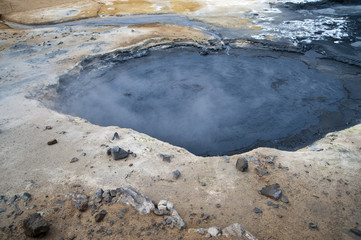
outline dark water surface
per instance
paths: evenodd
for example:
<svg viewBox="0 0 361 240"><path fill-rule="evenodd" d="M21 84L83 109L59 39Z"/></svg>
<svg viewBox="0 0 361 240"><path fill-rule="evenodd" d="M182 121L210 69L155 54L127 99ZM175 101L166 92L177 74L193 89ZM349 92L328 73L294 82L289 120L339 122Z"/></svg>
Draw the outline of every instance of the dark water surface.
<svg viewBox="0 0 361 240"><path fill-rule="evenodd" d="M353 109L345 108L343 102L349 98L349 94L343 83L339 78L340 71L337 64L323 63L311 54L301 55L268 51L251 51L232 49L229 55L222 52L201 56L196 49L183 47L152 51L146 56L125 61L114 60L98 61L84 68L79 75L63 76L58 91L59 96L55 103L55 109L66 113L84 118L95 124L105 126L114 125L125 128L131 128L157 138L185 148L191 152L200 155L216 155L241 151L257 146L268 146L289 149L293 149L317 138L319 134L333 128L344 126L360 110L357 106Z"/></svg>

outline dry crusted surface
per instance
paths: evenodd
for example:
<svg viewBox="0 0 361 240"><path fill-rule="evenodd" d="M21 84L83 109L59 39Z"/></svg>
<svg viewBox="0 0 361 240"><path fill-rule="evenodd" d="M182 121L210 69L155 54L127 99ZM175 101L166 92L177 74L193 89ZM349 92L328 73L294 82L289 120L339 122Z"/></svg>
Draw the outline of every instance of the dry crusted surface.
<svg viewBox="0 0 361 240"><path fill-rule="evenodd" d="M186 230L192 228L218 226L222 228L237 222L259 239L358 239L348 230L355 227L360 229L361 209L360 185L361 125L357 125L339 132L331 133L315 143L323 151L311 151L305 148L295 152L288 152L265 148L260 148L244 154L258 159L269 174L259 178L254 169L261 164L251 161L248 172L239 172L234 165L239 155L228 157L197 157L185 150L157 140L132 130L113 127L101 127L90 124L86 120L61 114L46 108L36 100L39 89L50 92L57 83L57 77L71 68L85 56L104 53L133 46L143 47L175 41L205 41L211 38L191 29L175 25L151 24L127 27L85 28L80 26L60 29L54 28L20 30L8 29L0 31L0 113L0 192L8 199L13 195L27 191L33 195L31 203L37 206L32 209L26 209L21 201L15 203L25 212L18 216L12 213L14 205L0 204L6 211L0 214L0 239L24 239L20 222L31 213L41 212L51 224L51 230L45 239L70 239L74 236L78 239L119 239L118 230L122 227L122 239L138 239L137 233L141 234L140 239L177 239L182 236L186 239L199 239L205 237ZM63 202L65 194L71 191L83 191L89 195L97 188L111 189L131 185L155 201L166 199L174 202L176 208L187 224L187 229L182 231L175 229L157 229L152 224L162 219L153 215L148 216L132 215L133 209L118 203L110 206L104 205L100 209L106 209L109 213L101 223L95 223L91 209L81 214L70 201ZM260 188L277 182L291 203L275 201L259 194ZM136 153L137 157L130 157L126 160L114 161L106 155L106 145L116 145ZM170 163L163 161L159 154L174 155ZM130 208L122 220L117 215L122 208ZM177 180L172 179L172 172L178 169L182 176ZM275 156L274 167L265 162L270 156ZM57 138L58 144L48 146L47 141ZM112 141L113 132L118 132L121 139ZM278 208L266 205L269 200L279 204ZM310 222L318 223L318 229L309 229ZM258 215L252 211L256 206L264 212ZM42 7L52 6L52 1L44 2ZM79 158L78 162L70 163L73 157ZM207 213L209 218L201 218ZM98 231L103 226L104 232Z"/></svg>
<svg viewBox="0 0 361 240"><path fill-rule="evenodd" d="M259 27L254 25L244 17L243 13L256 9L261 10L266 7L269 7L268 1L262 0L249 0L245 1L231 0L226 1L216 0L203 1L199 0L101 0L84 0L80 1L68 0L64 1L54 0L47 1L39 0L32 1L26 0L4 0L0 2L0 14L3 14L3 19L7 21L25 24L43 24L63 22L96 17L113 16L121 16L139 14L179 14L191 17L193 19L221 26L232 27L243 27L251 29L259 29Z"/></svg>

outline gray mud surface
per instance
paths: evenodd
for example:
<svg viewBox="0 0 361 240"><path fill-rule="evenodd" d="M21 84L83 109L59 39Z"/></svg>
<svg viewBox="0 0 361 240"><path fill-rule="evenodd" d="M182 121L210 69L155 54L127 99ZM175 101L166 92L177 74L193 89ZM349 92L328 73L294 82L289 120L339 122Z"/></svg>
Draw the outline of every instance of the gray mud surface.
<svg viewBox="0 0 361 240"><path fill-rule="evenodd" d="M285 149L297 149L321 137L327 132L354 124L353 119L360 118L360 106L361 92L354 89L360 89L361 82L357 74L361 73L360 68L330 60L323 60L321 55L312 51L302 54L264 50L248 50L232 49L228 52L213 52L205 56L199 54L197 48L179 47L134 54L142 57L124 60L130 56L120 55L111 59L103 60L97 58L87 63L81 71L62 76L58 88L54 108L62 112L84 118L95 124L106 126L112 125L124 128L131 128L175 145L183 147L193 153L200 155L216 155L240 152L256 147L264 146Z"/></svg>

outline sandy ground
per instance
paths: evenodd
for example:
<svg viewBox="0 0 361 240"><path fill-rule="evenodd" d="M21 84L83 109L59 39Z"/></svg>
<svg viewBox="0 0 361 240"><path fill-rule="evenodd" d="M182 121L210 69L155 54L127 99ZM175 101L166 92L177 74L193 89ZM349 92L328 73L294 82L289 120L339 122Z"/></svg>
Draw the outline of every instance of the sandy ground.
<svg viewBox="0 0 361 240"><path fill-rule="evenodd" d="M83 119L58 113L46 108L39 100L52 95L58 81L58 77L73 67L86 56L100 54L117 50L131 50L168 42L205 42L213 38L193 29L176 25L149 24L140 26L96 28L87 26L35 28L24 30L8 29L6 25L1 25L0 38L0 127L0 195L4 195L6 199L26 191L33 195L32 203L37 207L28 210L19 200L16 205L25 212L18 216L13 212L14 206L0 203L0 208L6 208L6 212L0 213L0 238L5 239L25 239L20 222L31 213L40 212L53 226L45 239L74 239L118 239L118 229L122 228L122 239L136 239L140 231L140 239L177 239L182 236L186 239L201 239L205 237L188 230L193 228L217 226L222 228L238 221L258 239L361 239L349 231L352 227L360 229L361 215L360 177L361 163L361 124L353 126L342 131L330 133L314 144L323 151L312 151L306 148L293 152L289 152L266 148L260 148L244 154L227 157L197 157L185 150L129 129L96 126ZM155 201L166 199L174 202L176 208L187 224L187 229L182 231L170 228L145 230L155 222L162 222L161 218L151 215L147 216L133 215L131 206L124 220L117 216L119 210L126 207L121 204L102 205L109 213L103 223L94 223L91 209L81 215L70 200L63 202L67 193L73 191L82 191L91 196L97 188L111 189L131 185ZM5 1L0 3L5 19L15 20L31 18L33 24L68 19L51 16L42 19L34 16L40 12L45 14L44 7L59 8L58 1L37 1L33 4L26 4L22 1ZM262 187L277 182L290 203L276 201L259 194ZM115 162L106 153L107 146L115 145L134 152L138 156ZM249 171L241 172L234 167L239 156L257 157L261 163L250 161ZM93 6L86 10L82 6L99 5L100 1L81 1L78 6L81 11L88 11L95 15ZM257 176L255 169L260 164L270 173L262 177ZM170 163L163 161L159 154L174 155ZM172 173L175 169L181 172L179 180L173 180ZM275 156L274 167L266 163L270 156ZM183 5L187 1L170 1L179 3L179 11L185 11ZM74 1L62 1L61 8L72 5ZM47 141L57 138L58 144L48 146ZM112 141L113 132L118 132L121 139ZM309 229L310 222L318 224L318 229ZM268 200L278 204L278 208L267 205ZM260 215L253 212L255 206L263 211ZM209 219L203 220L201 214L209 214ZM69 162L74 157L80 158L78 162ZM97 231L104 225L104 231ZM115 218L115 224L110 223Z"/></svg>

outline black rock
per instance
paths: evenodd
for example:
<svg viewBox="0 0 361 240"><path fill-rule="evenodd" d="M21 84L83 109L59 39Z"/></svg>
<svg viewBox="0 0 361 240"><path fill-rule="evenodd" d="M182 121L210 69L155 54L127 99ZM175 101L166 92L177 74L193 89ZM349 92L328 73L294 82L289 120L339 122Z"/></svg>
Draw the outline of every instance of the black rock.
<svg viewBox="0 0 361 240"><path fill-rule="evenodd" d="M13 195L6 203L8 205L10 205L15 202L16 199L18 198L17 195Z"/></svg>
<svg viewBox="0 0 361 240"><path fill-rule="evenodd" d="M262 188L260 192L263 195L271 198L275 200L279 200L282 194L282 190L277 189L281 186L277 183L276 184L270 185Z"/></svg>
<svg viewBox="0 0 361 240"><path fill-rule="evenodd" d="M57 143L57 141L58 140L54 139L47 142L48 145L53 145Z"/></svg>
<svg viewBox="0 0 361 240"><path fill-rule="evenodd" d="M159 155L163 160L164 161L170 163L171 162L171 158L175 157L173 155L163 154L159 154Z"/></svg>
<svg viewBox="0 0 361 240"><path fill-rule="evenodd" d="M104 192L103 189L97 189L95 193L95 201L99 203L100 202L102 201L102 197Z"/></svg>
<svg viewBox="0 0 361 240"><path fill-rule="evenodd" d="M221 204L217 203L216 206L218 208L222 207L221 206Z"/></svg>
<svg viewBox="0 0 361 240"><path fill-rule="evenodd" d="M95 221L98 222L102 221L107 213L105 210L101 210L101 212L99 212L99 213L95 215Z"/></svg>
<svg viewBox="0 0 361 240"><path fill-rule="evenodd" d="M258 213L262 213L263 211L260 209L255 207L253 211L258 214Z"/></svg>
<svg viewBox="0 0 361 240"><path fill-rule="evenodd" d="M0 213L5 212L6 212L7 209L5 208L0 208Z"/></svg>
<svg viewBox="0 0 361 240"><path fill-rule="evenodd" d="M173 171L173 177L176 181L180 176L181 174L179 170L175 170L177 171Z"/></svg>
<svg viewBox="0 0 361 240"><path fill-rule="evenodd" d="M116 197L117 191L113 189L114 190L110 190L110 193L111 197Z"/></svg>
<svg viewBox="0 0 361 240"><path fill-rule="evenodd" d="M248 168L248 160L246 158L242 157L240 158L238 158L236 163L236 167L239 171L243 172L247 170Z"/></svg>
<svg viewBox="0 0 361 240"><path fill-rule="evenodd" d="M107 155L111 155L111 148L107 148Z"/></svg>
<svg viewBox="0 0 361 240"><path fill-rule="evenodd" d="M117 146L114 146L111 150L111 154L114 160L117 160L127 158L129 154L129 152Z"/></svg>
<svg viewBox="0 0 361 240"><path fill-rule="evenodd" d="M117 140L121 139L120 138L118 133L116 131L113 136L112 141Z"/></svg>
<svg viewBox="0 0 361 240"><path fill-rule="evenodd" d="M20 215L25 211L19 210L14 214L16 215Z"/></svg>
<svg viewBox="0 0 361 240"><path fill-rule="evenodd" d="M289 201L287 197L286 196L282 196L281 201L285 203L289 203Z"/></svg>
<svg viewBox="0 0 361 240"><path fill-rule="evenodd" d="M111 198L110 192L111 191L107 190L103 193L103 197L105 202L110 203L112 200L112 196Z"/></svg>
<svg viewBox="0 0 361 240"><path fill-rule="evenodd" d="M351 232L358 236L361 236L361 231L356 228L353 228L349 230L351 231Z"/></svg>
<svg viewBox="0 0 361 240"><path fill-rule="evenodd" d="M309 228L312 229L317 229L318 227L316 223L311 223L313 222L309 223Z"/></svg>
<svg viewBox="0 0 361 240"><path fill-rule="evenodd" d="M24 200L25 201L30 201L32 197L31 194L27 193L28 192L24 192L20 194L20 198Z"/></svg>
<svg viewBox="0 0 361 240"><path fill-rule="evenodd" d="M30 218L24 220L23 225L25 235L31 237L37 237L43 235L44 235L49 231L50 227L50 226L45 219L43 219L39 213L36 213L32 215L31 214Z"/></svg>
<svg viewBox="0 0 361 240"><path fill-rule="evenodd" d="M268 174L270 173L261 167L259 166L258 166L254 169L256 170L256 174L261 177Z"/></svg>
<svg viewBox="0 0 361 240"><path fill-rule="evenodd" d="M70 162L71 163L73 163L79 161L79 159L75 157L73 157Z"/></svg>
<svg viewBox="0 0 361 240"><path fill-rule="evenodd" d="M76 203L76 207L79 211L83 212L87 210L88 208L88 202L78 202Z"/></svg>

